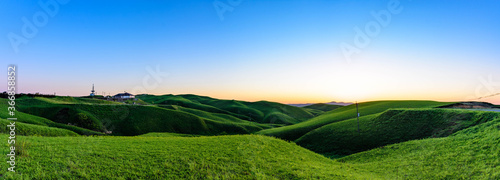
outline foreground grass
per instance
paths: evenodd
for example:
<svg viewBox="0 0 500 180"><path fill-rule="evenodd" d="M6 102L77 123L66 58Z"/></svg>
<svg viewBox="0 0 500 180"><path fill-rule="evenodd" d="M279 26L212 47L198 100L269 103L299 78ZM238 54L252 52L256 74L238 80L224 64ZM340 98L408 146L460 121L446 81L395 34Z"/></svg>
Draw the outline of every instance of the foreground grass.
<svg viewBox="0 0 500 180"><path fill-rule="evenodd" d="M250 135L238 135L234 136L204 137L26 137L22 136L18 137L18 142L23 142L25 147L23 153L17 157L16 173L7 172L7 163L0 163L0 173L8 179L107 179L111 178L116 179L353 179L378 178L373 174L352 168L345 164L336 162L291 143L269 137ZM2 153L7 154L8 146L2 146ZM7 135L0 135L0 139L6 139Z"/></svg>
<svg viewBox="0 0 500 180"><path fill-rule="evenodd" d="M7 179L500 179L500 118L492 116L483 122L480 117L476 120L482 123L454 133L444 138L432 138L410 141L386 146L348 156L335 160L331 160L294 144L270 137L251 135L245 135L201 137L176 137L185 135L166 133L152 133L145 135L150 137L106 137L102 136L86 137L45 137L17 136L16 173L7 172L8 163L0 163L0 174ZM5 140L0 152L4 154L9 152L6 142L8 135L0 133L0 138Z"/></svg>

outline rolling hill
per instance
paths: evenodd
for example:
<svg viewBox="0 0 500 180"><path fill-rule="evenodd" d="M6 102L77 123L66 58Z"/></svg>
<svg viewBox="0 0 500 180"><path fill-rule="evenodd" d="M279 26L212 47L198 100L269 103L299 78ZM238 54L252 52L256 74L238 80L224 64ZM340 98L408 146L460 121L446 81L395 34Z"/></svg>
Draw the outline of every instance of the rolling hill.
<svg viewBox="0 0 500 180"><path fill-rule="evenodd" d="M78 134L72 131L65 129L51 127L32 124L30 124L19 122L15 122L15 132L17 135L32 136L78 136ZM0 118L0 133L7 134L11 133L10 132L10 128L6 125L11 125L12 121Z"/></svg>
<svg viewBox="0 0 500 180"><path fill-rule="evenodd" d="M338 105L334 105L322 103L316 103L318 104L307 105L309 106L305 106L302 108L313 109L318 110L326 112L342 107L344 106Z"/></svg>
<svg viewBox="0 0 500 180"><path fill-rule="evenodd" d="M18 108L16 114L17 122L25 123L30 124L49 127L59 128L68 130L72 131L81 135L103 135L103 133L94 131L80 127L75 126L56 122L50 120L45 118L30 114L19 111L19 106L23 106L20 104L26 104L38 106L42 106L50 104L50 103L44 101L39 99L29 98L21 98L16 101L18 105ZM7 109L8 104L6 99L0 98L0 108ZM10 118L6 111L0 111L0 117L5 119Z"/></svg>
<svg viewBox="0 0 500 180"><path fill-rule="evenodd" d="M318 153L322 153L330 155L338 155L342 156L364 151L390 144L431 137L446 137L460 130L486 122L500 117L500 113L494 112L490 112L463 110L439 109L422 109L390 109L381 113L360 117L360 131L357 130L357 122L356 118L342 121L323 126L308 133L295 141L299 145Z"/></svg>
<svg viewBox="0 0 500 180"><path fill-rule="evenodd" d="M104 132L111 131L113 135L138 135L150 132L167 132L191 134L196 134L211 135L223 133L236 134L246 134L251 132L260 130L268 126L250 122L234 122L227 120L213 119L205 119L190 113L151 106L115 105L99 105L95 104L91 105L81 104L52 104L41 106L26 106L18 107L20 111L49 119L55 122L63 124L70 124L95 131Z"/></svg>
<svg viewBox="0 0 500 180"><path fill-rule="evenodd" d="M302 108L287 105L278 103L265 101L251 102L232 100L222 100L204 96L192 95L164 95L160 96L148 95L138 95L137 97L149 103L160 105L175 105L204 111L212 113L218 113L227 114L241 119L260 123L279 124L289 125L298 123L314 117L314 115Z"/></svg>
<svg viewBox="0 0 500 180"><path fill-rule="evenodd" d="M277 103L263 101L257 102L250 102L227 100L220 100L203 96L187 95L176 96L172 95L157 96L149 95L140 95L139 98L144 98L145 103L151 103L156 105L133 105L110 101L95 99L71 97L55 97L51 98L37 97L22 97L17 100L19 118L22 122L66 129L85 135L108 133L115 135L137 135L152 132L165 132L206 135L229 134L246 134L269 128L282 126L297 123L314 116L304 109ZM0 118L8 115L0 113Z"/></svg>
<svg viewBox="0 0 500 180"><path fill-rule="evenodd" d="M356 117L356 105L350 105L335 109L319 116L313 118L304 122L298 123L293 125L269 129L263 130L256 133L258 134L272 136L287 140L293 141L313 130L328 124L345 120L351 119ZM384 111L390 108L429 108L436 107L444 105L451 104L446 102L424 101L375 101L371 102L359 103L359 108L360 114L364 116L379 113Z"/></svg>
<svg viewBox="0 0 500 180"><path fill-rule="evenodd" d="M420 140L416 140L390 145L344 157L336 161L349 164L351 167L363 169L383 176L383 179L500 179L500 147L498 143L500 140L500 117L489 121L457 132L447 137L441 138L429 138Z"/></svg>

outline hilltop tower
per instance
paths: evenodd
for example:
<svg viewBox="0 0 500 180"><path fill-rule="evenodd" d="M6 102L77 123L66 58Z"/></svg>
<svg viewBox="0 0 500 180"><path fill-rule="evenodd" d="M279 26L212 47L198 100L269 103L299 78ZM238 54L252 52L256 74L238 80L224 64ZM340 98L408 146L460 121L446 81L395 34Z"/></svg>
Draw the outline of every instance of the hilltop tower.
<svg viewBox="0 0 500 180"><path fill-rule="evenodd" d="M90 96L95 96L94 84L93 83L91 92Z"/></svg>

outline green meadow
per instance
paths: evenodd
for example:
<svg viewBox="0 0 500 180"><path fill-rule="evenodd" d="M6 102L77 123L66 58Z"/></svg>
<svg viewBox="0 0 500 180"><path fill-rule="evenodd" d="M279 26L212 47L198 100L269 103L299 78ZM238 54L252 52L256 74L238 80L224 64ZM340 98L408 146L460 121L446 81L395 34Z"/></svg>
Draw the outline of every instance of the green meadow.
<svg viewBox="0 0 500 180"><path fill-rule="evenodd" d="M452 102L418 101L379 101L359 103L359 129L355 105L343 106L316 104L304 107L296 107L268 101L249 102L234 100L224 100L194 95L138 95L135 101L116 102L84 97L64 97L42 98L21 97L17 100L15 158L15 172L9 172L8 156L4 155L5 162L0 164L0 178L5 179L500 179L500 112L446 109L437 107L453 104ZM4 139L0 151L6 155L11 152L8 142L10 130L8 125L12 124L7 113L0 111L0 139ZM0 99L0 108L7 109L7 99Z"/></svg>

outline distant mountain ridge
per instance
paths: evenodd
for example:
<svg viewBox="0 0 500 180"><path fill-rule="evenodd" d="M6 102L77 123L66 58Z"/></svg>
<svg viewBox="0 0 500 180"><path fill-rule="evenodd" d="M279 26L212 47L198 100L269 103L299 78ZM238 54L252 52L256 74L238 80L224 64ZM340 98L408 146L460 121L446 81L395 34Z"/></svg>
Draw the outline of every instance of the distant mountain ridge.
<svg viewBox="0 0 500 180"><path fill-rule="evenodd" d="M333 102L324 103L322 104L336 105L345 106L350 105L355 103L347 102L341 102L331 101ZM315 104L320 104L318 103L305 103L303 104L286 104L289 105L298 107L302 107L309 106Z"/></svg>

